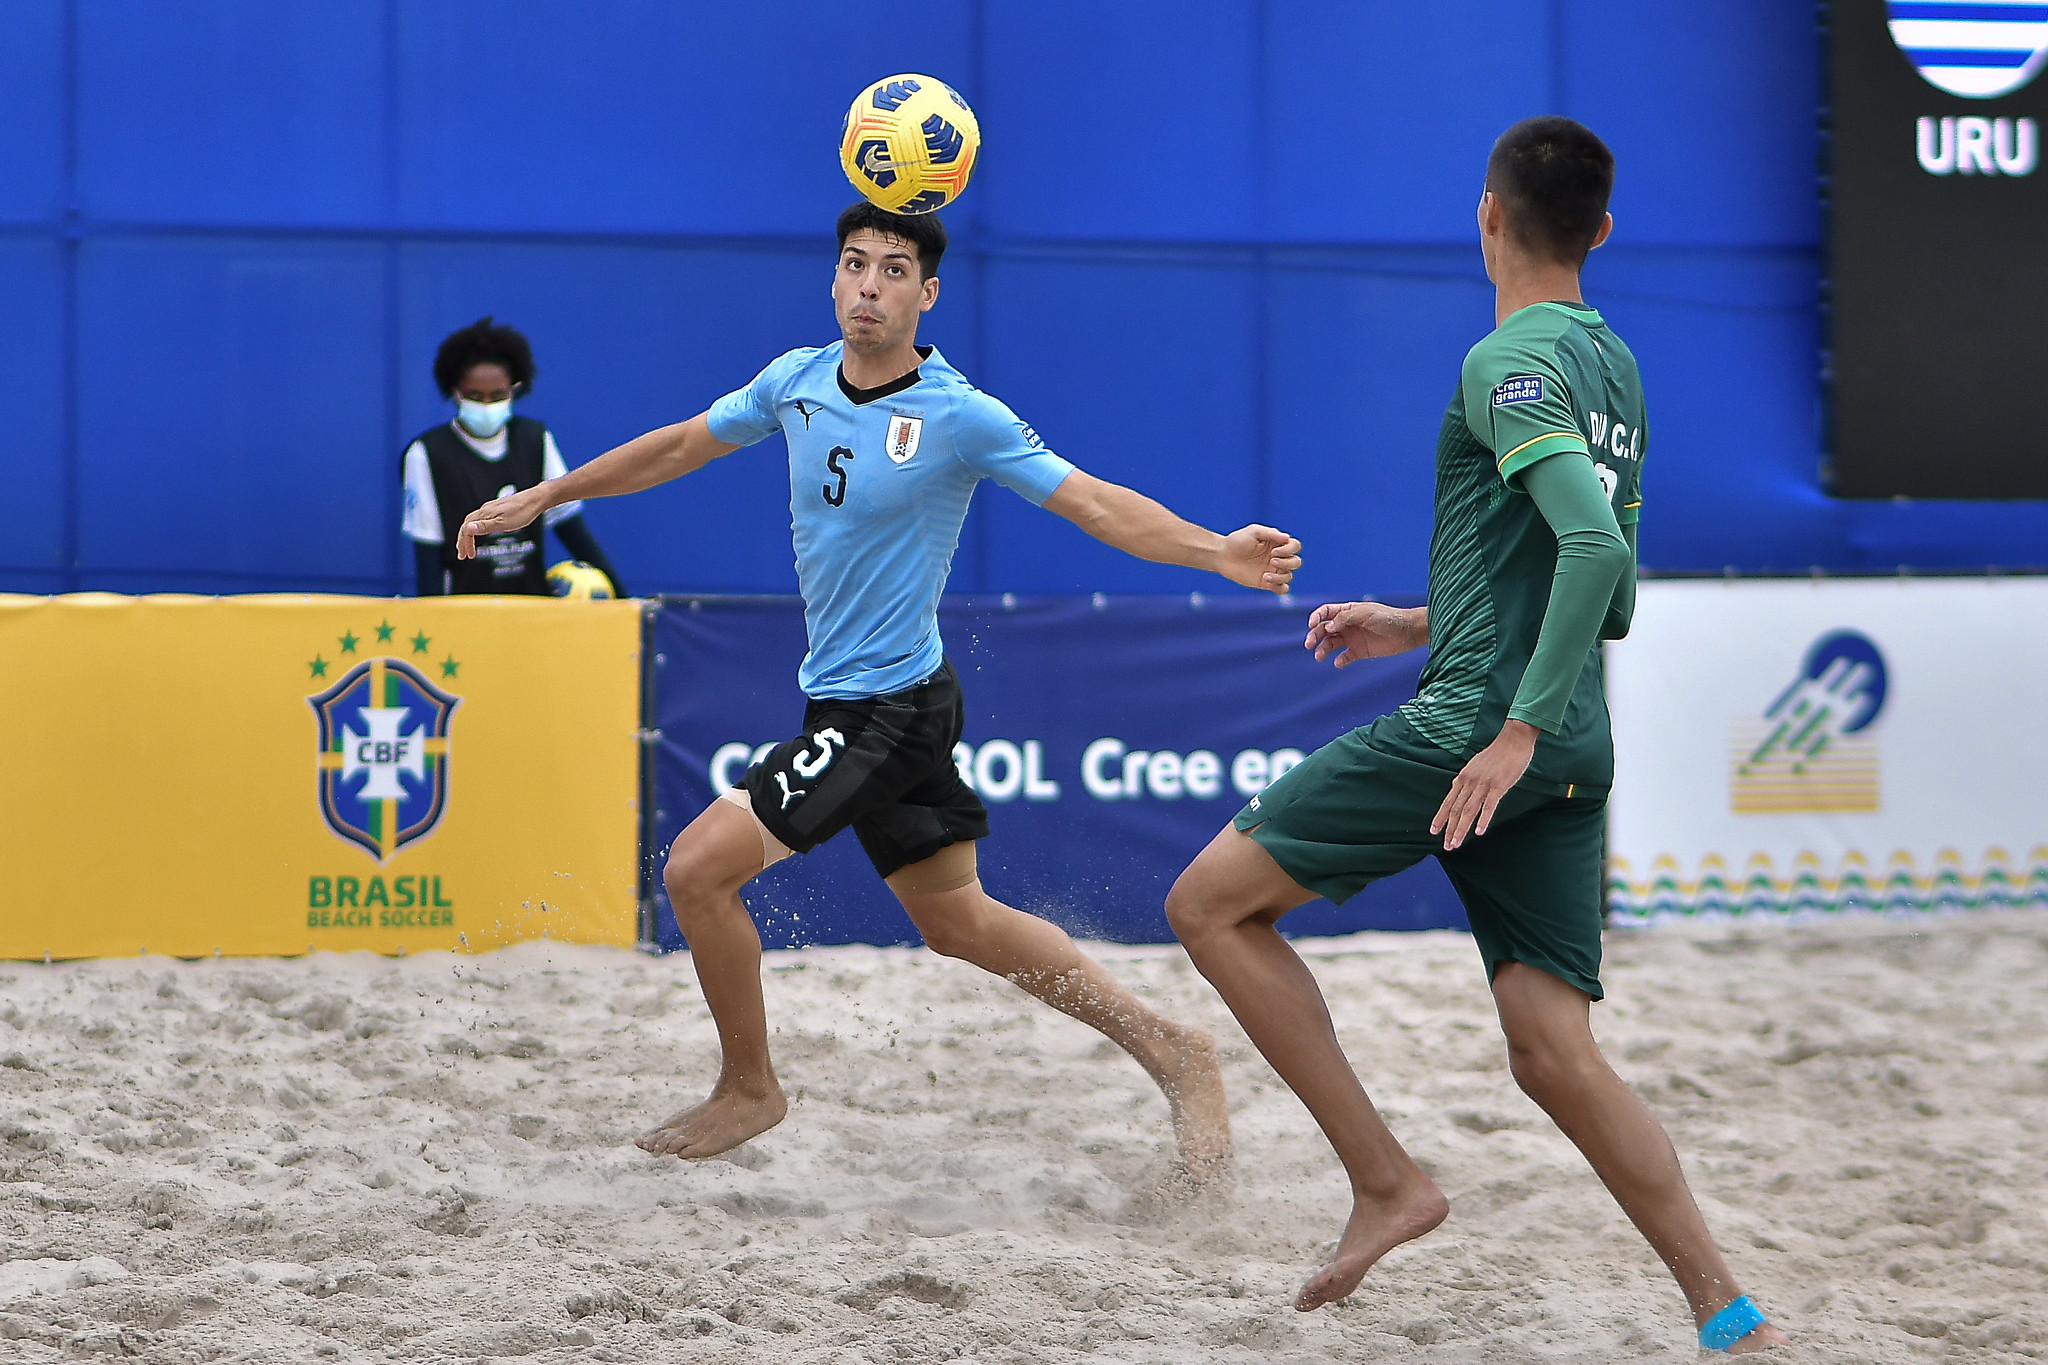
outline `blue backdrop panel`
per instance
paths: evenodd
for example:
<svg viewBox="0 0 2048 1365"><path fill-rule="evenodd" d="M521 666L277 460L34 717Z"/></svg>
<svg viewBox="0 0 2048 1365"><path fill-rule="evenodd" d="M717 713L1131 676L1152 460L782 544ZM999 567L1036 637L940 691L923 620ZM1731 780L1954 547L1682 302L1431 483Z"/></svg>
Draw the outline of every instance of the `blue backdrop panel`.
<svg viewBox="0 0 2048 1365"><path fill-rule="evenodd" d="M396 526L390 469L397 457L382 436L385 371L381 356L383 249L377 245L243 240L98 238L85 244L80 270L81 555L98 584L120 590L240 591L300 587L372 592L384 584Z"/></svg>
<svg viewBox="0 0 2048 1365"><path fill-rule="evenodd" d="M1524 112L1565 112L1588 123L1610 143L1618 164L1612 210L1621 238L1644 244L1817 246L1819 230L1815 184L1819 88L1815 5L1784 0L1724 0L1695 4L1645 4L1638 0L1566 0L1558 108Z"/></svg>
<svg viewBox="0 0 2048 1365"><path fill-rule="evenodd" d="M1108 262L1036 257L991 265L988 281L987 373L968 377L1001 398L1056 451L1096 476L1136 488L1204 526L1225 530L1262 518L1263 432L1258 405L1258 302L1253 271L1214 263ZM1144 592L1212 590L1225 586L1212 576L1141 561L1103 545L1004 490L982 501L998 588L1030 592ZM1087 300L1087 325L1079 337L1116 336L1117 345L1047 345L1047 325L1058 300Z"/></svg>
<svg viewBox="0 0 2048 1365"><path fill-rule="evenodd" d="M783 351L836 338L828 293L833 265L831 237L821 236L779 246L424 245L408 248L402 259L401 350L404 439L453 415L431 379L434 352L445 334L489 312L533 337L539 374L533 399L519 409L548 422L570 465L641 433L701 413L721 394L743 386ZM632 590L646 592L691 586L739 591L795 588L789 530L786 447L774 436L680 481L628 499L593 503L586 515Z"/></svg>
<svg viewBox="0 0 2048 1365"><path fill-rule="evenodd" d="M531 410L557 425L572 463L653 423L688 414L789 346L833 337L824 277L830 219L851 197L833 154L844 106L868 80L911 67L952 79L981 113L987 141L975 185L946 218L955 240L924 336L1083 463L1217 525L1260 516L1307 539L1306 593L1419 591L1429 437L1463 351L1491 322L1471 218L1488 142L1517 117L1556 110L1588 120L1618 151L1617 238L1592 259L1587 289L1642 354L1656 443L1646 474L1645 564L1666 571L2023 567L2048 564L2048 504L1843 503L1821 491L1816 124L1820 56L1813 6L1770 0L1479 0L1431 7L1233 0L1172 10L1131 0L964 0L896 25L860 25L830 0L771 4L427 0L191 0L17 0L0 48L0 234L56 253L59 488L76 490L56 531L67 589L408 588L412 567L393 526L399 443L439 415L423 363L445 331L490 311L529 328L544 374ZM787 591L779 441L690 481L591 515L634 588ZM1006 497L988 497L968 520L954 585L969 591L1187 591L1200 580L1116 556ZM294 252L355 254L327 309L304 292L259 309L272 357L225 353L226 306L181 263L204 259L218 278L273 270ZM47 273L0 293L0 347L47 349ZM282 402L278 383L316 354L333 373L319 394ZM267 528L311 508L317 537ZM1348 423L1366 404L1384 429L1362 438ZM149 249L167 268L113 270ZM138 510L177 522L139 533Z"/></svg>
<svg viewBox="0 0 2048 1365"><path fill-rule="evenodd" d="M1422 660L1416 654L1335 671L1301 649L1305 612L1272 599L1114 598L1096 604L1073 598L947 598L940 621L966 693L968 761L991 812L992 836L979 848L982 877L991 893L1084 936L1131 942L1169 941L1162 903L1175 877L1256 790L1258 764L1282 749L1306 752L1409 698ZM655 620L656 848L662 851L715 796L712 767L735 780L747 767L738 747L756 748L799 734L803 700L793 680L805 643L799 602L785 599L671 599ZM915 931L847 834L771 869L744 893L767 944L916 942ZM1373 887L1340 908L1321 901L1297 909L1282 925L1291 934L1328 934L1375 928L1464 927L1462 909L1433 861ZM1212 772L1194 759L1194 788L1167 763L1149 773L1150 755L1172 754L1184 771L1197 752L1215 756ZM681 943L665 894L657 898L657 938L667 948ZM1093 789L1083 759L1097 745Z"/></svg>
<svg viewBox="0 0 2048 1365"><path fill-rule="evenodd" d="M1232 4L1165 6L1085 0L989 0L986 9L988 65L982 126L991 151L973 210L1015 236L1071 239L1242 240L1256 237L1262 217L1256 196L1262 152L1257 137L1263 82L1258 5Z"/></svg>
<svg viewBox="0 0 2048 1365"><path fill-rule="evenodd" d="M0 412L6 415L9 452L0 461L0 508L6 508L5 530L0 532L0 590L42 592L61 590L66 527L62 430L63 383L61 247L41 241L0 237L0 298L8 302L0 319Z"/></svg>
<svg viewBox="0 0 2048 1365"><path fill-rule="evenodd" d="M355 0L185 0L168 7L145 0L81 0L79 7L80 71L80 189L94 216L108 219L224 224L332 224L377 222L385 211L383 163L386 98L380 7Z"/></svg>
<svg viewBox="0 0 2048 1365"><path fill-rule="evenodd" d="M1642 562L1653 568L1713 568L1712 555L1722 554L1722 563L1805 568L1786 559L1793 546L1810 549L1824 528L1813 521L1820 502L1802 504L1799 488L1813 479L1813 455L1793 434L1811 439L1820 421L1816 392L1801 367L1819 345L1811 276L1761 252L1735 259L1627 247L1600 261L1590 294L1640 362L1649 412L1641 548ZM1701 355L1745 357L1743 367L1698 363Z"/></svg>
<svg viewBox="0 0 2048 1365"><path fill-rule="evenodd" d="M0 137L0 221L48 219L61 211L63 160L64 87L63 0L11 0L4 12L4 40L0 40Z"/></svg>
<svg viewBox="0 0 2048 1365"><path fill-rule="evenodd" d="M928 72L957 84L971 101L970 6L923 6L892 21L866 20L831 0L777 0L773 5L679 4L672 0L608 0L602 5L565 5L553 0L515 0L482 8L468 0L407 0L399 7L402 84L407 93L397 171L404 217L422 224L470 226L482 210L499 227L736 234L818 234L853 195L837 165L836 145L846 108L866 84L894 72Z"/></svg>
<svg viewBox="0 0 2048 1365"><path fill-rule="evenodd" d="M1561 106L1552 60L1556 8L1511 0L1468 0L1452 9L1437 6L1363 5L1346 0L1265 6L1268 28L1265 154L1251 169L1271 237L1314 242L1469 243L1487 154L1502 129L1532 112Z"/></svg>
<svg viewBox="0 0 2048 1365"><path fill-rule="evenodd" d="M1277 453L1270 472L1273 518L1304 541L1304 564L1295 593L1308 602L1368 595L1421 597L1425 591L1434 488L1434 448L1445 407L1456 388L1463 356L1491 320L1491 291L1472 276L1468 251L1444 248L1413 250L1404 261L1389 251L1372 274L1317 265L1308 253L1289 253L1270 281L1270 442Z"/></svg>

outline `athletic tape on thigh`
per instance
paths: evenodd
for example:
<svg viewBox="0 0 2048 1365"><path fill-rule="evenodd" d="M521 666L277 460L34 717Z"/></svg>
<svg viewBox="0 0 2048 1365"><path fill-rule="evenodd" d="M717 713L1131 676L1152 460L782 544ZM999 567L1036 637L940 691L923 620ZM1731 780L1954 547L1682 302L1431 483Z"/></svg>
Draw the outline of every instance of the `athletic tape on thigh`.
<svg viewBox="0 0 2048 1365"><path fill-rule="evenodd" d="M731 787L720 793L719 799L730 802L746 812L757 828L761 840L763 853L763 870L792 855L794 851L782 843L765 825L753 811L749 794L744 787Z"/></svg>
<svg viewBox="0 0 2048 1365"><path fill-rule="evenodd" d="M962 888L973 882L977 875L975 844L969 840L950 844L928 858L900 869L884 880L898 894L938 894Z"/></svg>

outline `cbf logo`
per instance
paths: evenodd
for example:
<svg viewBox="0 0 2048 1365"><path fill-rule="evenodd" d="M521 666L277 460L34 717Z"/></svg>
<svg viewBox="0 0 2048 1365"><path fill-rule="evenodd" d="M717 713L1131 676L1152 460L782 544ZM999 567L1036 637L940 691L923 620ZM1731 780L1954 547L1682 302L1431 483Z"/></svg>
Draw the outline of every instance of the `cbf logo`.
<svg viewBox="0 0 2048 1365"><path fill-rule="evenodd" d="M350 667L332 686L308 699L318 719L317 777L319 808L330 829L385 863L399 850L432 832L444 815L447 801L450 721L461 699L442 690L415 663L400 657L368 657ZM440 673L443 681L458 677L460 665L451 655L437 664L422 656L417 663ZM364 641L348 632L338 639L343 663ZM308 667L316 679L341 665L317 655ZM410 640L413 655L429 656L432 640L422 632ZM390 642L395 630L386 622L375 628L379 641Z"/></svg>
<svg viewBox="0 0 2048 1365"><path fill-rule="evenodd" d="M1765 707L1761 716L1739 719L1733 726L1731 804L1734 813L1877 812L1880 808L1879 756L1874 724L1883 712L1888 689L1888 669L1881 651L1869 637L1853 630L1835 630L1816 639L1804 655L1797 676Z"/></svg>

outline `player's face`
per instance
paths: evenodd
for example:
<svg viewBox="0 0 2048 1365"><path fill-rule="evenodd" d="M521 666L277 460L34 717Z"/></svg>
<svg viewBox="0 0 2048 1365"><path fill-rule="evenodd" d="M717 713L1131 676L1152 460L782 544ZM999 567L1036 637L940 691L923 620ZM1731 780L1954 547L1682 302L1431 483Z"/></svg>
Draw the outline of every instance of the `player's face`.
<svg viewBox="0 0 2048 1365"><path fill-rule="evenodd" d="M494 363L481 363L473 366L463 374L457 386L457 397L476 403L488 404L502 402L514 397L512 381L508 371L501 365Z"/></svg>
<svg viewBox="0 0 2048 1365"><path fill-rule="evenodd" d="M923 279L913 244L866 228L850 234L841 252L832 291L837 319L849 349L881 352L912 343L920 315L932 307L938 295L938 278Z"/></svg>

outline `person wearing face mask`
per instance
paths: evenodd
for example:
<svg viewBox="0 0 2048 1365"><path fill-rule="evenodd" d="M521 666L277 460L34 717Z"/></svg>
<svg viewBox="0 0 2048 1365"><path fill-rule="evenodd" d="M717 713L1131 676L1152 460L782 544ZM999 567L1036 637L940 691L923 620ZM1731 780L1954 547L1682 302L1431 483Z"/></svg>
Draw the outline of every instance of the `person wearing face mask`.
<svg viewBox="0 0 2048 1365"><path fill-rule="evenodd" d="M414 541L418 596L477 593L547 595L545 535L551 529L571 556L603 571L618 596L624 596L618 576L581 514L581 502L572 501L551 509L542 524L488 538L471 560L454 557L457 532L469 514L487 502L565 475L567 469L553 436L538 419L512 415L513 400L530 392L536 371L528 341L520 332L486 317L445 337L435 357L434 378L442 395L456 402L455 420L428 430L410 443L404 455L404 531Z"/></svg>

